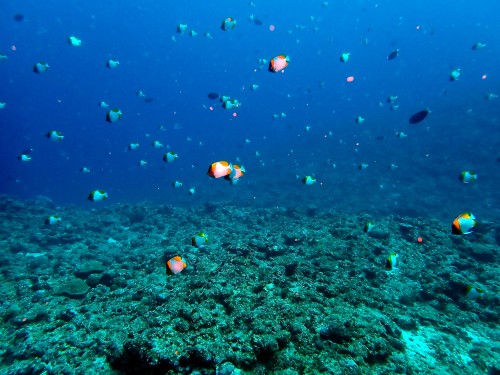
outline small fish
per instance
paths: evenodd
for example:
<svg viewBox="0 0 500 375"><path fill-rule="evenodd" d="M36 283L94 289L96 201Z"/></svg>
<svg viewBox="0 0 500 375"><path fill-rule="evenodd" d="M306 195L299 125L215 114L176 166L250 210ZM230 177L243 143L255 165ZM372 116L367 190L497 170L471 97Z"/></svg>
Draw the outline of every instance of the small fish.
<svg viewBox="0 0 500 375"><path fill-rule="evenodd" d="M275 119L282 118L284 118L288 116L283 112L279 114L273 114L273 118Z"/></svg>
<svg viewBox="0 0 500 375"><path fill-rule="evenodd" d="M59 142L63 140L64 138L64 137L61 132L54 130L50 130L46 135L46 137L53 141Z"/></svg>
<svg viewBox="0 0 500 375"><path fill-rule="evenodd" d="M399 53L399 49L395 49L397 50L393 50L387 57L387 60L393 60L397 57Z"/></svg>
<svg viewBox="0 0 500 375"><path fill-rule="evenodd" d="M71 46L80 47L82 43L82 41L76 37L75 36L71 36L69 37L68 38L68 42Z"/></svg>
<svg viewBox="0 0 500 375"><path fill-rule="evenodd" d="M58 216L56 215L52 215L45 219L45 224L48 225L53 225L61 222L62 219Z"/></svg>
<svg viewBox="0 0 500 375"><path fill-rule="evenodd" d="M249 18L255 25L262 26L263 24L263 22L259 19L255 18L255 17L252 13L249 17Z"/></svg>
<svg viewBox="0 0 500 375"><path fill-rule="evenodd" d="M241 102L235 99L232 100L230 99L223 101L222 107L227 110L238 108L241 106Z"/></svg>
<svg viewBox="0 0 500 375"><path fill-rule="evenodd" d="M167 163L170 163L174 161L178 158L178 155L176 153L172 152L166 152L163 157L163 161Z"/></svg>
<svg viewBox="0 0 500 375"><path fill-rule="evenodd" d="M118 67L120 63L119 61L111 59L108 59L106 62L106 67L111 68L109 69L114 69Z"/></svg>
<svg viewBox="0 0 500 375"><path fill-rule="evenodd" d="M186 32L188 28L188 25L186 24L179 23L176 28L177 33L181 34Z"/></svg>
<svg viewBox="0 0 500 375"><path fill-rule="evenodd" d="M109 106L106 102L102 101L97 104L102 108L108 108Z"/></svg>
<svg viewBox="0 0 500 375"><path fill-rule="evenodd" d="M213 38L210 32L206 32L202 35L205 35L203 36L209 39L213 39Z"/></svg>
<svg viewBox="0 0 500 375"><path fill-rule="evenodd" d="M4 102L0 102L0 109L4 109L6 107L6 103Z"/></svg>
<svg viewBox="0 0 500 375"><path fill-rule="evenodd" d="M19 155L18 155L17 159L23 162L29 162L32 160L31 155L32 149L29 149L24 151Z"/></svg>
<svg viewBox="0 0 500 375"><path fill-rule="evenodd" d="M285 55L279 55L270 60L269 64L268 71L275 73L281 71L286 68L289 64L290 60L289 56Z"/></svg>
<svg viewBox="0 0 500 375"><path fill-rule="evenodd" d="M192 237L192 246L196 247L197 248L203 248L209 241L208 236L203 232L199 232L199 233Z"/></svg>
<svg viewBox="0 0 500 375"><path fill-rule="evenodd" d="M425 119L430 112L429 109L427 109L414 113L411 117L410 115L409 122L411 124L415 124L419 123Z"/></svg>
<svg viewBox="0 0 500 375"><path fill-rule="evenodd" d="M358 165L358 169L360 170L364 170L368 168L368 164L362 163Z"/></svg>
<svg viewBox="0 0 500 375"><path fill-rule="evenodd" d="M464 235L472 233L472 229L477 225L477 221L473 214L469 212L465 212L456 217L452 224L452 234L457 235Z"/></svg>
<svg viewBox="0 0 500 375"><path fill-rule="evenodd" d="M111 123L115 123L116 122L122 117L122 113L120 109L116 109L116 108L107 112L106 117L106 121Z"/></svg>
<svg viewBox="0 0 500 375"><path fill-rule="evenodd" d="M345 52L340 55L340 62L348 62L348 61L350 57L350 53L349 52Z"/></svg>
<svg viewBox="0 0 500 375"><path fill-rule="evenodd" d="M93 191L89 194L88 199L91 201L100 201L104 200L108 198L108 193L103 190L97 190Z"/></svg>
<svg viewBox="0 0 500 375"><path fill-rule="evenodd" d="M148 163L146 162L148 161L141 160L138 162L138 166L141 167L146 167Z"/></svg>
<svg viewBox="0 0 500 375"><path fill-rule="evenodd" d="M474 285L467 285L465 288L464 293L466 297L473 299L479 299L483 298L485 294L484 290L481 289L473 286Z"/></svg>
<svg viewBox="0 0 500 375"><path fill-rule="evenodd" d="M237 183L239 178L243 176L244 175L246 171L244 166L242 166L234 164L232 169L230 173L223 177L227 180L230 181L233 185Z"/></svg>
<svg viewBox="0 0 500 375"><path fill-rule="evenodd" d="M139 143L130 143L128 147L129 150L133 151L140 147Z"/></svg>
<svg viewBox="0 0 500 375"><path fill-rule="evenodd" d="M193 187L189 188L189 193L190 195L194 195L195 193L195 189L196 188Z"/></svg>
<svg viewBox="0 0 500 375"><path fill-rule="evenodd" d="M482 49L486 47L486 44L481 42L479 42L475 43L472 47L472 50L476 51Z"/></svg>
<svg viewBox="0 0 500 375"><path fill-rule="evenodd" d="M160 142L156 140L154 142L153 140L152 146L155 148L163 148L163 144Z"/></svg>
<svg viewBox="0 0 500 375"><path fill-rule="evenodd" d="M263 24L263 23L260 19L256 18L253 18L253 21L255 25L262 26Z"/></svg>
<svg viewBox="0 0 500 375"><path fill-rule="evenodd" d="M365 233L369 233L374 229L376 225L371 222L367 222L364 227L363 229Z"/></svg>
<svg viewBox="0 0 500 375"><path fill-rule="evenodd" d="M303 184L307 185L308 186L315 184L316 184L317 180L311 176L307 175L302 180Z"/></svg>
<svg viewBox="0 0 500 375"><path fill-rule="evenodd" d="M183 183L179 181L177 181L177 180L173 182L172 185L174 188L178 188L182 187Z"/></svg>
<svg viewBox="0 0 500 375"><path fill-rule="evenodd" d="M8 59L8 58L5 54L1 53L0 54L0 61L4 61Z"/></svg>
<svg viewBox="0 0 500 375"><path fill-rule="evenodd" d="M37 63L33 66L33 72L37 73L38 74L42 74L46 72L49 68L49 66L46 62L42 61Z"/></svg>
<svg viewBox="0 0 500 375"><path fill-rule="evenodd" d="M459 176L459 180L466 184L469 183L473 182L477 180L477 173L475 173L471 171L465 170L467 171L462 171Z"/></svg>
<svg viewBox="0 0 500 375"><path fill-rule="evenodd" d="M398 96L394 96L392 95L387 98L387 102L390 104L395 104L395 103L398 98Z"/></svg>
<svg viewBox="0 0 500 375"><path fill-rule="evenodd" d="M82 173L86 174L91 172L91 170L87 167L83 167L80 169L81 173Z"/></svg>
<svg viewBox="0 0 500 375"><path fill-rule="evenodd" d="M212 92L207 95L209 99L215 100L220 98L220 95L217 93Z"/></svg>
<svg viewBox="0 0 500 375"><path fill-rule="evenodd" d="M450 81L455 81L459 80L461 73L461 69L457 69L459 68L452 70L449 77Z"/></svg>
<svg viewBox="0 0 500 375"><path fill-rule="evenodd" d="M386 261L386 268L390 270L392 270L396 268L397 264L397 260L399 256L396 252L392 252L388 257Z"/></svg>
<svg viewBox="0 0 500 375"><path fill-rule="evenodd" d="M252 84L250 88L251 88L252 91L256 91L259 87L260 86L256 84Z"/></svg>
<svg viewBox="0 0 500 375"><path fill-rule="evenodd" d="M183 271L186 267L187 266L186 264L180 256L174 256L174 257L167 261L166 264L166 273L169 275L173 275L178 274Z"/></svg>
<svg viewBox="0 0 500 375"><path fill-rule="evenodd" d="M406 138L407 136L407 134L403 132L396 132L396 136L399 138Z"/></svg>
<svg viewBox="0 0 500 375"><path fill-rule="evenodd" d="M214 178L218 178L227 176L232 172L233 168L232 164L231 164L226 161L218 161L220 162L215 162L211 164L208 170L207 175Z"/></svg>
<svg viewBox="0 0 500 375"><path fill-rule="evenodd" d="M355 119L355 122L359 124L362 124L365 120L366 119L361 116L357 116Z"/></svg>
<svg viewBox="0 0 500 375"><path fill-rule="evenodd" d="M235 28L237 23L235 19L231 17L228 17L222 21L221 28L223 31L227 31Z"/></svg>
<svg viewBox="0 0 500 375"><path fill-rule="evenodd" d="M224 103L225 102L231 99L230 98L230 97L225 95L221 95L219 98L220 102Z"/></svg>

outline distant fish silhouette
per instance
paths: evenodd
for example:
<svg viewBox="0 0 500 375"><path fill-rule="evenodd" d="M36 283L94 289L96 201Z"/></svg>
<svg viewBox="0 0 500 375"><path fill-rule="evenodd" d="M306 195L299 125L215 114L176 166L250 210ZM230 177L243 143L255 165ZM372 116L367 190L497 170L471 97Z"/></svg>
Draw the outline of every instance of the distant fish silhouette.
<svg viewBox="0 0 500 375"><path fill-rule="evenodd" d="M411 124L415 124L419 123L425 119L429 113L430 111L427 109L420 111L413 114L409 119L409 123Z"/></svg>
<svg viewBox="0 0 500 375"><path fill-rule="evenodd" d="M395 49L397 50L392 51L387 57L388 60L392 60L396 58L397 57L399 53L399 49Z"/></svg>
<svg viewBox="0 0 500 375"><path fill-rule="evenodd" d="M208 97L209 99L213 99L214 100L219 99L220 95L217 93L212 93L214 92L210 93L209 92Z"/></svg>

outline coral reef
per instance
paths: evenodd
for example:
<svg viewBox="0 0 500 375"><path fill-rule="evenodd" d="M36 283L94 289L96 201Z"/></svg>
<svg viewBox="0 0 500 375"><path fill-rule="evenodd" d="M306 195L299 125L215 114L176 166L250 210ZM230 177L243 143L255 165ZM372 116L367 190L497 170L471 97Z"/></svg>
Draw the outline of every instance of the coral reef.
<svg viewBox="0 0 500 375"><path fill-rule="evenodd" d="M0 197L1 279L0 372L6 374L220 374L363 374L498 373L500 358L498 262L500 231L494 224L479 233L458 237L450 236L449 224L434 220L392 216L376 218L376 232L365 233L362 228L372 217L311 208L300 209L240 207L224 204L189 209L148 204L104 206L91 211L70 207L56 207L46 199L22 202L10 197ZM165 261L180 254L188 266L181 274L166 276ZM191 236L201 231L209 236L207 247L191 247ZM398 264L392 271L385 268L389 253L398 253ZM469 284L485 292L475 299L463 293ZM48 226L43 219L56 212L63 221Z"/></svg>

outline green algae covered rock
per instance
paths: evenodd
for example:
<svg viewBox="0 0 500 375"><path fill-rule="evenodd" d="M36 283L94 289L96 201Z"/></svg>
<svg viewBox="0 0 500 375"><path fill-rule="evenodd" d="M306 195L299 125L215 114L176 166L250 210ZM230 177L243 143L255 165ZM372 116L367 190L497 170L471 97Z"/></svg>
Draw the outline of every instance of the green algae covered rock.
<svg viewBox="0 0 500 375"><path fill-rule="evenodd" d="M66 296L70 298L79 299L84 298L89 289L89 287L86 282L80 279L76 278L68 281L60 285L58 289L58 294Z"/></svg>

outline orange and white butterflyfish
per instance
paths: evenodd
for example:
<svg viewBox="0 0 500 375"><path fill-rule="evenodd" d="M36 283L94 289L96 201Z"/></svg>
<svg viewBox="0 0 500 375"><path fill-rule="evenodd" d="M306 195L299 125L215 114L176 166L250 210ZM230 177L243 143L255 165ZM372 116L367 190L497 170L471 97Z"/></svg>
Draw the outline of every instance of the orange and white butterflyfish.
<svg viewBox="0 0 500 375"><path fill-rule="evenodd" d="M477 225L477 221L473 214L469 212L465 212L458 216L452 223L452 234L457 235L469 234L472 233L472 229Z"/></svg>
<svg viewBox="0 0 500 375"><path fill-rule="evenodd" d="M224 177L225 179L230 181L232 184L236 184L239 178L244 175L246 171L244 166L234 165L232 170L229 174Z"/></svg>
<svg viewBox="0 0 500 375"><path fill-rule="evenodd" d="M234 166L226 161L218 161L220 162L215 162L211 164L209 168L207 173L210 177L217 178L224 177L228 175L232 172Z"/></svg>
<svg viewBox="0 0 500 375"><path fill-rule="evenodd" d="M182 256L174 256L174 257L167 261L166 264L166 273L169 275L173 275L177 274L181 272L185 269L187 265L186 264L181 257Z"/></svg>
<svg viewBox="0 0 500 375"><path fill-rule="evenodd" d="M289 56L285 55L279 55L270 60L268 70L271 72L275 73L280 71L287 67L290 61L290 60Z"/></svg>
<svg viewBox="0 0 500 375"><path fill-rule="evenodd" d="M222 21L221 28L223 31L227 31L235 28L237 23L235 19L231 17L227 17Z"/></svg>

